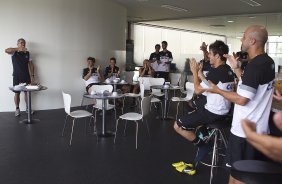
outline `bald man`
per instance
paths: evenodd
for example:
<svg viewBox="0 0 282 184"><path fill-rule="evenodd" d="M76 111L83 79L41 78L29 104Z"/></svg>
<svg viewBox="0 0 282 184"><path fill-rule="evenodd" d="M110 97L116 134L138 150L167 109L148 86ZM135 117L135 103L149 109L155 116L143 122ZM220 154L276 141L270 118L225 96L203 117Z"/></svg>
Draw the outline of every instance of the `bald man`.
<svg viewBox="0 0 282 184"><path fill-rule="evenodd" d="M249 61L244 71L239 67L238 60L240 58L235 58L230 55L224 55L227 57L239 80L237 91L235 92L224 91L220 89L215 85L211 83L211 88L207 91L219 94L221 95L235 104L231 131L227 151L227 161L226 166L229 167L236 161L250 159L255 160L260 158L260 153L253 148L246 140L246 136L241 123L242 119L247 119L253 122L256 122L256 132L260 134L268 134L269 130L268 123L272 100L274 77L275 79L274 61L265 53L264 48L266 41L267 43L268 35L267 30L262 26L254 25L247 28L241 40L242 44L242 50L248 53L249 57ZM229 183L241 183L230 175Z"/></svg>

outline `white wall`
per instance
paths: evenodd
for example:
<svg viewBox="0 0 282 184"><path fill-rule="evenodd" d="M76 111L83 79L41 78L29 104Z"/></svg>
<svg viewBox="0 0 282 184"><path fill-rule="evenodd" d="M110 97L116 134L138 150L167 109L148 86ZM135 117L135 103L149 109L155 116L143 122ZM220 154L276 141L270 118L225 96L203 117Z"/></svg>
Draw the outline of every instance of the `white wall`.
<svg viewBox="0 0 282 184"><path fill-rule="evenodd" d="M86 67L86 57L93 56L97 59L96 63L106 67L109 58L113 56L117 58L117 64L123 68L125 67L126 13L126 9L120 5L104 0L4 0L0 0L0 7L0 74L1 82L0 89L1 93L0 98L0 111L13 111L15 108L13 100L13 93L7 89L12 85L12 65L10 56L4 53L5 48L12 47L16 47L16 43L17 39L22 37L26 39L27 43L27 47L31 53L35 67L37 80L43 85L47 86L49 90L33 93L32 104L34 109L51 109L63 107L61 92L62 89L72 94L73 100L71 105L75 106L80 104L81 96L85 88L81 76L82 68ZM21 102L21 109L25 111L25 104Z"/></svg>

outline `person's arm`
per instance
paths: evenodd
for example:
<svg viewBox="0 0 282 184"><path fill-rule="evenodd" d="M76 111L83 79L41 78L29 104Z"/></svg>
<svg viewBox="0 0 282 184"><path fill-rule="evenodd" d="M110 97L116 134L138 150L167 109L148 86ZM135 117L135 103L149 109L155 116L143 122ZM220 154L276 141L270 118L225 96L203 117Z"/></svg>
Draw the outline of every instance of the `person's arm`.
<svg viewBox="0 0 282 184"><path fill-rule="evenodd" d="M27 50L27 48L23 47L19 47L15 48L9 48L5 49L5 52L8 54L13 54L18 51L21 51L26 52Z"/></svg>
<svg viewBox="0 0 282 184"><path fill-rule="evenodd" d="M4 50L6 51L5 52L8 54L14 54L17 50L18 52L18 48L8 48Z"/></svg>
<svg viewBox="0 0 282 184"><path fill-rule="evenodd" d="M88 68L84 69L83 74L83 79L86 81L91 77L92 73L92 68L89 68L89 70L87 73L87 69Z"/></svg>
<svg viewBox="0 0 282 184"><path fill-rule="evenodd" d="M152 77L154 77L155 73L154 69L150 66L149 65L149 70L148 74Z"/></svg>
<svg viewBox="0 0 282 184"><path fill-rule="evenodd" d="M117 72L116 77L119 78L120 78L121 70L120 71L119 67L117 67Z"/></svg>
<svg viewBox="0 0 282 184"><path fill-rule="evenodd" d="M256 125L248 120L242 120L242 127L245 133L247 141L253 146L268 157L272 159L281 163L282 163L282 159L281 155L282 151L282 137L274 137L269 135L257 134L256 131L255 127Z"/></svg>
<svg viewBox="0 0 282 184"><path fill-rule="evenodd" d="M210 87L211 88L207 89L207 92L215 93L220 95L224 97L226 99L236 104L243 106L247 104L249 100L249 99L242 96L235 92L222 90L217 87L219 86L217 86L211 82L209 80Z"/></svg>
<svg viewBox="0 0 282 184"><path fill-rule="evenodd" d="M99 64L97 68L97 73L100 81L103 81L104 79L104 77L101 73L101 67Z"/></svg>
<svg viewBox="0 0 282 184"><path fill-rule="evenodd" d="M28 62L28 67L30 76L31 84L35 83L34 82L34 75L35 77L34 72L34 66L32 60Z"/></svg>
<svg viewBox="0 0 282 184"><path fill-rule="evenodd" d="M139 77L144 77L145 72L145 68L143 67L139 69Z"/></svg>

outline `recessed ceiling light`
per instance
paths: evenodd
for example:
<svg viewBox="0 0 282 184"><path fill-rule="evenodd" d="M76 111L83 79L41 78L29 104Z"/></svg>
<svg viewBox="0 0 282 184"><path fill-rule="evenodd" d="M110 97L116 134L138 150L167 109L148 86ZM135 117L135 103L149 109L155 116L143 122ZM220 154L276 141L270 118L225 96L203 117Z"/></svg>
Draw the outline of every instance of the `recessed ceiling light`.
<svg viewBox="0 0 282 184"><path fill-rule="evenodd" d="M253 19L257 17L254 16L248 16L248 18Z"/></svg>
<svg viewBox="0 0 282 184"><path fill-rule="evenodd" d="M242 38L242 36L238 36L235 38L240 39Z"/></svg>
<svg viewBox="0 0 282 184"><path fill-rule="evenodd" d="M226 27L225 25L219 24L214 24L212 25L208 25L211 27L217 28Z"/></svg>
<svg viewBox="0 0 282 184"><path fill-rule="evenodd" d="M261 6L261 4L253 0L240 0L240 1L253 7L260 6Z"/></svg>
<svg viewBox="0 0 282 184"><path fill-rule="evenodd" d="M229 23L233 23L235 21L231 20L226 21Z"/></svg>
<svg viewBox="0 0 282 184"><path fill-rule="evenodd" d="M162 8L166 8L172 10L182 12L180 11L189 12L187 11L189 10L178 7L170 5L161 5Z"/></svg>

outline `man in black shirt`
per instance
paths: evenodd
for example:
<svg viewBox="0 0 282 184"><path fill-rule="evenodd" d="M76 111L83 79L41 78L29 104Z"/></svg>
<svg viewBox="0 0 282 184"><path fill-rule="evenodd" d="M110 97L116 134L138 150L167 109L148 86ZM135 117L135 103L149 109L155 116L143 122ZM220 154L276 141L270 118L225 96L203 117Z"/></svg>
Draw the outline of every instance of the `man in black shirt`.
<svg viewBox="0 0 282 184"><path fill-rule="evenodd" d="M160 51L159 53L160 49L160 46L161 45L157 44L155 46L155 52L151 53L150 57L149 58L151 65L151 66L156 72L158 69L158 64L159 66L158 62L160 61Z"/></svg>
<svg viewBox="0 0 282 184"><path fill-rule="evenodd" d="M165 79L167 82L169 77L170 63L171 63L173 59L172 54L171 52L167 50L167 45L168 45L166 41L162 41L162 49L163 49L160 53L160 61L158 61L158 70L156 71L158 79L159 78L165 78Z"/></svg>
<svg viewBox="0 0 282 184"><path fill-rule="evenodd" d="M120 72L119 67L116 66L116 58L112 57L111 59L110 57L110 65L107 67L106 67L104 76L106 80L108 77L111 81L112 80L116 78L119 78L120 76Z"/></svg>
<svg viewBox="0 0 282 184"><path fill-rule="evenodd" d="M83 69L83 76L82 76L85 82L86 90L89 94L92 92L88 90L95 84L99 84L100 81L103 80L103 76L100 73L100 64L97 68L95 67L94 66L95 62L95 58L91 57L88 57L87 60L88 67Z"/></svg>
<svg viewBox="0 0 282 184"><path fill-rule="evenodd" d="M13 86L19 85L20 83L24 83L29 84L34 82L34 68L32 63L32 59L30 58L30 54L27 50L26 46L26 42L23 38L19 38L17 42L17 48L8 48L4 51L12 56L13 72ZM19 104L20 102L20 92L15 92L14 100L16 108L15 115L15 116L19 116L20 114ZM27 105L27 94L25 91L25 99Z"/></svg>

